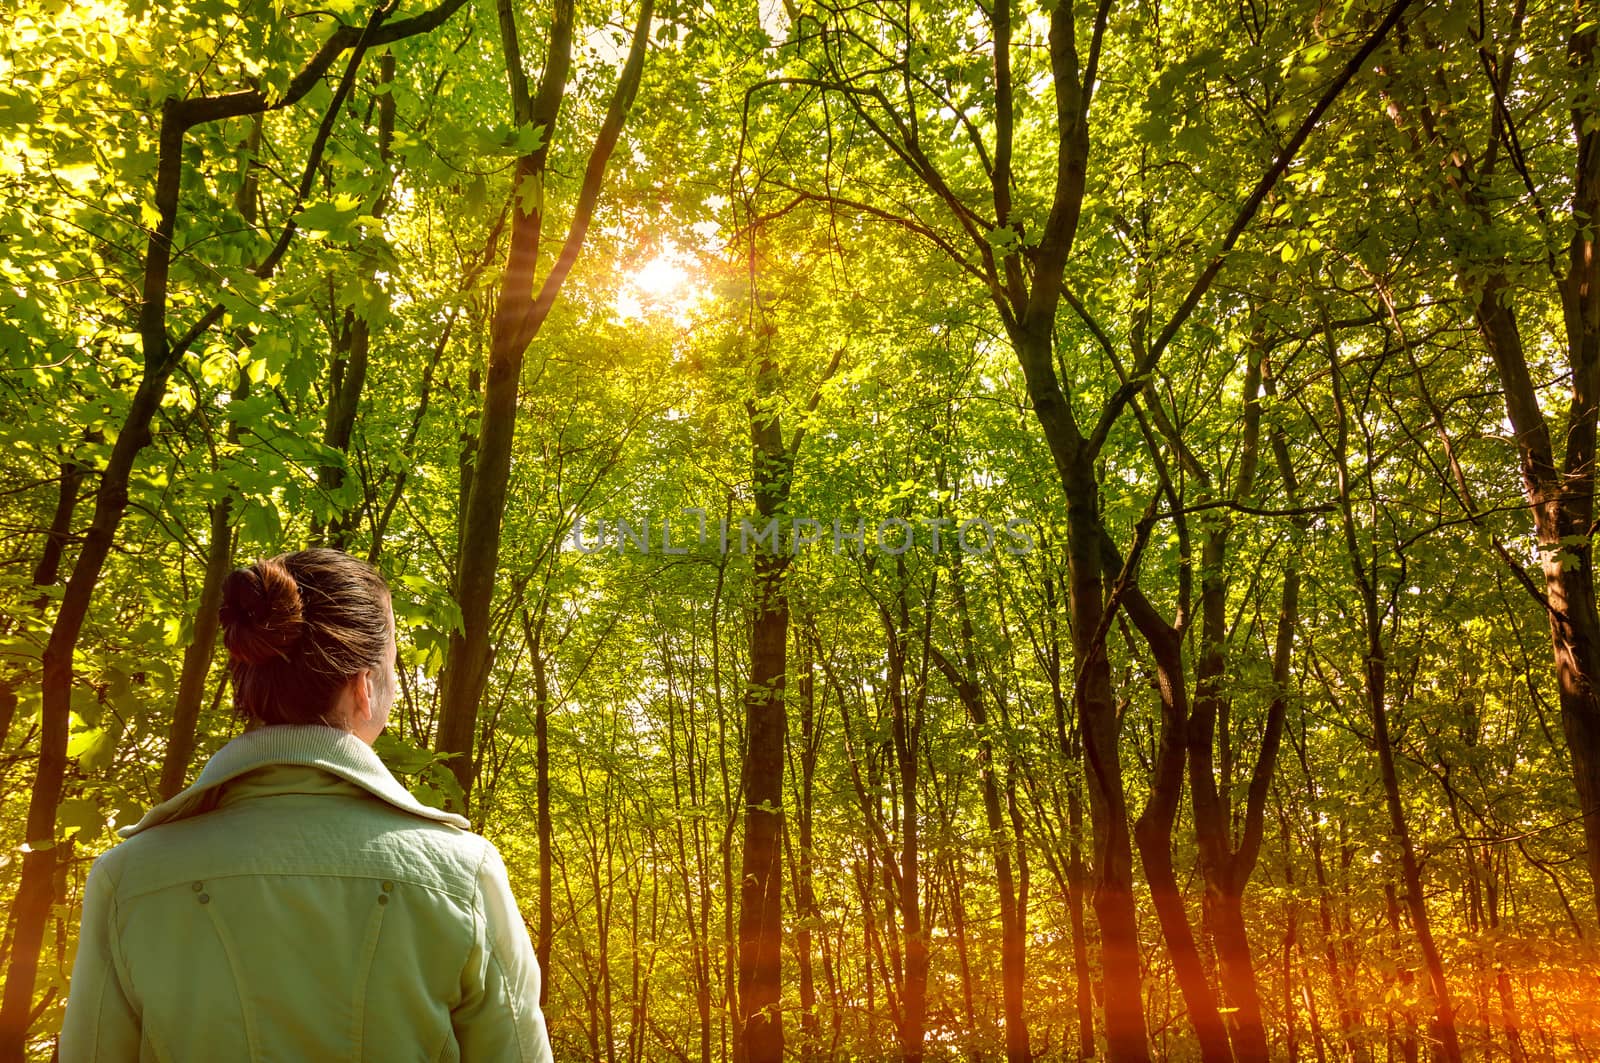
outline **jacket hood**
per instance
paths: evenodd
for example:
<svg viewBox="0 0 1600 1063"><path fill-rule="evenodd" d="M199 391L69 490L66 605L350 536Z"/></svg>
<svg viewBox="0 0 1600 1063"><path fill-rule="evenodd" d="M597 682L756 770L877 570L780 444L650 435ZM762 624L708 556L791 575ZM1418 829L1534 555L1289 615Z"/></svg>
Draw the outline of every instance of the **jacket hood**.
<svg viewBox="0 0 1600 1063"><path fill-rule="evenodd" d="M426 806L410 794L397 780L369 746L351 733L322 725L268 725L241 735L214 753L192 786L150 809L138 822L117 832L124 839L151 827L203 812L214 806L223 784L267 765L298 765L318 768L356 785L386 803L418 817L466 829L471 825L462 816Z"/></svg>

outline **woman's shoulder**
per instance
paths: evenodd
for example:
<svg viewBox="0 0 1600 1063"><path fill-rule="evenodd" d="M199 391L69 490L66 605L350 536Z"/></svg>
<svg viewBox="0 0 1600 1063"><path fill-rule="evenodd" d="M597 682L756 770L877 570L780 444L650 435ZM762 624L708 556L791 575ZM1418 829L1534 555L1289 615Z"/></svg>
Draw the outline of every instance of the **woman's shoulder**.
<svg viewBox="0 0 1600 1063"><path fill-rule="evenodd" d="M335 876L405 881L468 901L476 896L485 864L493 863L493 846L481 836L451 824L418 817L369 797L346 801L312 799L245 802L155 826L123 841L96 860L95 873L108 879L119 899L128 900L151 892L223 876L254 875Z"/></svg>

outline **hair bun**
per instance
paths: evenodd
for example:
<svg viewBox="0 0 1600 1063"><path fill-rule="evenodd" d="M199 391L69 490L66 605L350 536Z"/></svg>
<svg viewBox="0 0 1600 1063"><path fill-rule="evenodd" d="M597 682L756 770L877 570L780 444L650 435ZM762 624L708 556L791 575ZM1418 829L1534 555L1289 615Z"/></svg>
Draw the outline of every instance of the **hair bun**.
<svg viewBox="0 0 1600 1063"><path fill-rule="evenodd" d="M302 633L302 601L297 583L285 565L277 558L232 571L224 583L220 612L225 644L233 657L250 664L264 663L275 658L286 658Z"/></svg>

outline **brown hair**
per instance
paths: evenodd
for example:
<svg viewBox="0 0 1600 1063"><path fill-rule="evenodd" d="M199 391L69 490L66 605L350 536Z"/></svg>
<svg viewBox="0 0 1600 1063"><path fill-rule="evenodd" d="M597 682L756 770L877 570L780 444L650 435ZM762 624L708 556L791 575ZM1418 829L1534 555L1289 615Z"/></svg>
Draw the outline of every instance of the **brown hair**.
<svg viewBox="0 0 1600 1063"><path fill-rule="evenodd" d="M334 549L314 548L263 560L230 573L223 586L220 619L230 660L236 714L266 724L327 723L323 715L334 705L341 687L364 668L383 674L392 663L388 658L390 592L381 575L370 564Z"/></svg>

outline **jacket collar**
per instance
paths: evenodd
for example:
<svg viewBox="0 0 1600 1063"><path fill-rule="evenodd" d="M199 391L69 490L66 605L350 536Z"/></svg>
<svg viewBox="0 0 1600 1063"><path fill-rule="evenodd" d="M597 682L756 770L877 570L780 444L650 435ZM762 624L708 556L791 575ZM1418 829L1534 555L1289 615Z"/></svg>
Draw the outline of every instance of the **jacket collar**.
<svg viewBox="0 0 1600 1063"><path fill-rule="evenodd" d="M137 823L118 831L120 837L130 837L156 825L204 812L214 806L224 784L256 769L269 765L286 764L315 767L351 782L381 800L413 815L467 830L469 822L459 815L428 807L411 795L394 777L369 746L351 733L321 725L268 725L235 737L212 756L195 782L185 790L149 810Z"/></svg>

